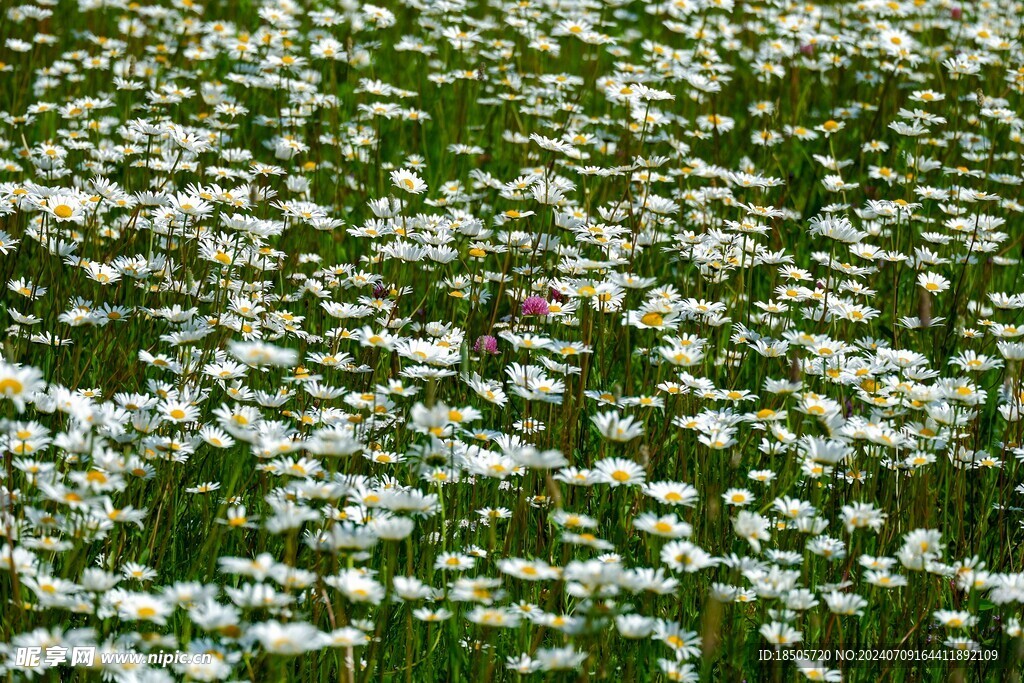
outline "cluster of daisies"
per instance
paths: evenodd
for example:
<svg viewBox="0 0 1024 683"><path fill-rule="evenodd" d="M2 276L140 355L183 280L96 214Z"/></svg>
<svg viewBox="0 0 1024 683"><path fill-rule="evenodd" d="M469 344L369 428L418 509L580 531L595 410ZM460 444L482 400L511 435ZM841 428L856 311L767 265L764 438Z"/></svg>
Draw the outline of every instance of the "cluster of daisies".
<svg viewBox="0 0 1024 683"><path fill-rule="evenodd" d="M970 664L981 681L1021 665L1024 588L1024 427L1022 250L1023 14L1012 0L733 4L733 0L513 2L233 3L31 0L6 7L0 27L0 219L0 452L0 675L11 681L73 674L66 663L24 657L24 648L212 654L163 666L113 658L74 674L125 683L179 680L454 681L566 676L557 680L752 680L771 669L776 680L876 680L883 664L852 667L803 655L759 660L762 649L892 646L988 655ZM946 681L957 659L917 668L918 680Z"/></svg>

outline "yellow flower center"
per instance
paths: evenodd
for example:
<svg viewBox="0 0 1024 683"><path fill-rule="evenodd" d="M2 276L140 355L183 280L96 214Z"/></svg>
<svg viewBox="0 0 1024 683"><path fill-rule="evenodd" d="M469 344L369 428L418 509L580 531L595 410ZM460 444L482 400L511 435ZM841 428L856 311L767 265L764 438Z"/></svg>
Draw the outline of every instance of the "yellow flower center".
<svg viewBox="0 0 1024 683"><path fill-rule="evenodd" d="M662 315L656 312L650 312L642 315L641 322L645 325L651 327L659 327L663 325L664 319Z"/></svg>
<svg viewBox="0 0 1024 683"><path fill-rule="evenodd" d="M17 395L23 392L24 386L21 382L13 378L5 378L0 381L0 394L9 396L12 395Z"/></svg>

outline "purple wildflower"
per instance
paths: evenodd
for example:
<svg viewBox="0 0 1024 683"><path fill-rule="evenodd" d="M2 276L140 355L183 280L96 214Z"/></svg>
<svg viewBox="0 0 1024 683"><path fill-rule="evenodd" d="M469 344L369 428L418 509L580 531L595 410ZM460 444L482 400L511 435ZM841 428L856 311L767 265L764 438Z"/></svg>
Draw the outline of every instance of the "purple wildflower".
<svg viewBox="0 0 1024 683"><path fill-rule="evenodd" d="M498 348L496 338L490 335L480 335L477 339L473 347L473 350L478 353L486 353L494 355L498 355Z"/></svg>
<svg viewBox="0 0 1024 683"><path fill-rule="evenodd" d="M549 305L547 300L539 296L530 296L523 301L521 311L524 316L536 315L541 316L545 316L549 314Z"/></svg>

